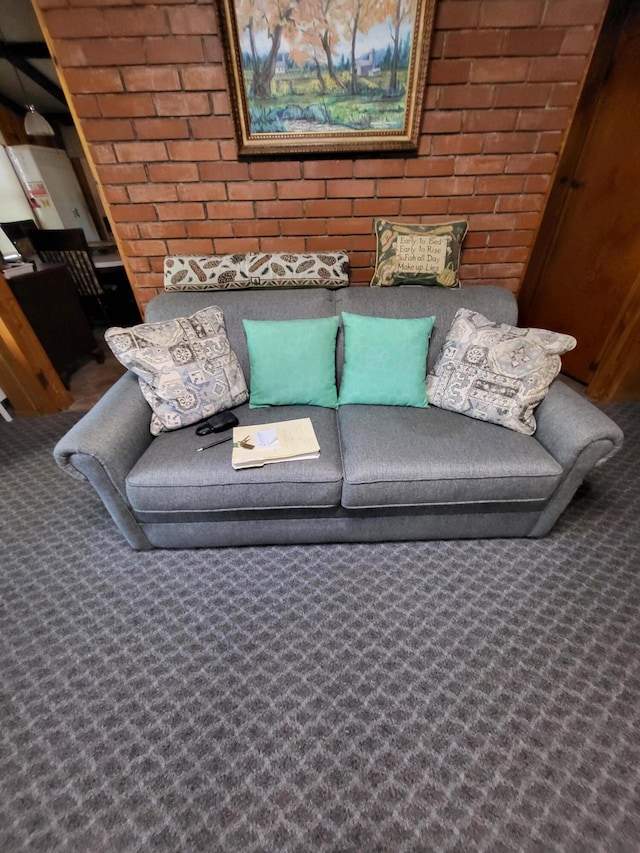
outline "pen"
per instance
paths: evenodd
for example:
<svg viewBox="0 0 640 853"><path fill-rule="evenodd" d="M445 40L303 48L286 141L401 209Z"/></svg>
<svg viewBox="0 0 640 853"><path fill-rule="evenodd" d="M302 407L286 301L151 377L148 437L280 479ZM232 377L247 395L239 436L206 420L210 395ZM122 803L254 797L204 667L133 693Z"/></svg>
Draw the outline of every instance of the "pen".
<svg viewBox="0 0 640 853"><path fill-rule="evenodd" d="M233 435L229 435L224 437L216 441L201 447L197 448L196 452L200 452L218 445L231 439Z"/></svg>

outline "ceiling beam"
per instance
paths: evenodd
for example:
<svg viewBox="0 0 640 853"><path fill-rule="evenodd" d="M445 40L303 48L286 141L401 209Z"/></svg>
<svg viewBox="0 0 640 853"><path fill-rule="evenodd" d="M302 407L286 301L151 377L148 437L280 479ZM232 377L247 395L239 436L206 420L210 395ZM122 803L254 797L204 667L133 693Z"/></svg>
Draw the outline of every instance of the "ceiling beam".
<svg viewBox="0 0 640 853"><path fill-rule="evenodd" d="M49 78L33 66L25 59L21 57L11 56L6 58L17 69L60 102L66 106L67 102L63 91L57 84L52 82Z"/></svg>
<svg viewBox="0 0 640 853"><path fill-rule="evenodd" d="M36 41L20 42L7 42L0 40L0 58L7 58L11 56L15 56L34 59L51 59L50 54L47 46L45 42Z"/></svg>

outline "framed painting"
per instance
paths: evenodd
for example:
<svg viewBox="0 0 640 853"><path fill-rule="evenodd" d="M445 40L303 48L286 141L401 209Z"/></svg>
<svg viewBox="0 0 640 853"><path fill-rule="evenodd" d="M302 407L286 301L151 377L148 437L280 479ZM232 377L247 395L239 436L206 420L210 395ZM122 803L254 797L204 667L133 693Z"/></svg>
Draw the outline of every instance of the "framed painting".
<svg viewBox="0 0 640 853"><path fill-rule="evenodd" d="M411 150L417 147L423 104L435 0L219 0L233 109L240 155L271 155L311 153L372 152L384 150Z"/></svg>

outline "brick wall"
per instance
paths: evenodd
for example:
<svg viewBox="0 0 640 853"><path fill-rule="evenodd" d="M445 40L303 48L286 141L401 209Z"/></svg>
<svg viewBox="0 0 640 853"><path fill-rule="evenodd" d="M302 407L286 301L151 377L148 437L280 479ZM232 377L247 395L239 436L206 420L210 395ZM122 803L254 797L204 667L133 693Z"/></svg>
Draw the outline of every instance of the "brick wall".
<svg viewBox="0 0 640 853"><path fill-rule="evenodd" d="M461 278L468 283L496 283L517 292L606 5L606 0L438 0L419 149L416 155L348 156L331 159L295 158L239 160L214 0L34 0L104 190L114 228L141 304L160 290L164 255L174 253L223 253L239 251L313 251L339 247L349 252L354 283L369 283L375 261L374 220L379 217L428 223L465 217L470 223L462 257Z"/></svg>

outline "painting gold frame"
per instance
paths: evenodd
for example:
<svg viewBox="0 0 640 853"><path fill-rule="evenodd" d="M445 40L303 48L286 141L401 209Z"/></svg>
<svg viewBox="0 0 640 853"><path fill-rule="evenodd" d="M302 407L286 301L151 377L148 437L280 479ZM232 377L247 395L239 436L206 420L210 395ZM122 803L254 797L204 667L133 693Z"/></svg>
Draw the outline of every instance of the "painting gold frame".
<svg viewBox="0 0 640 853"><path fill-rule="evenodd" d="M370 152L417 149L422 115L435 0L248 0L218 0L239 155L274 155Z"/></svg>

